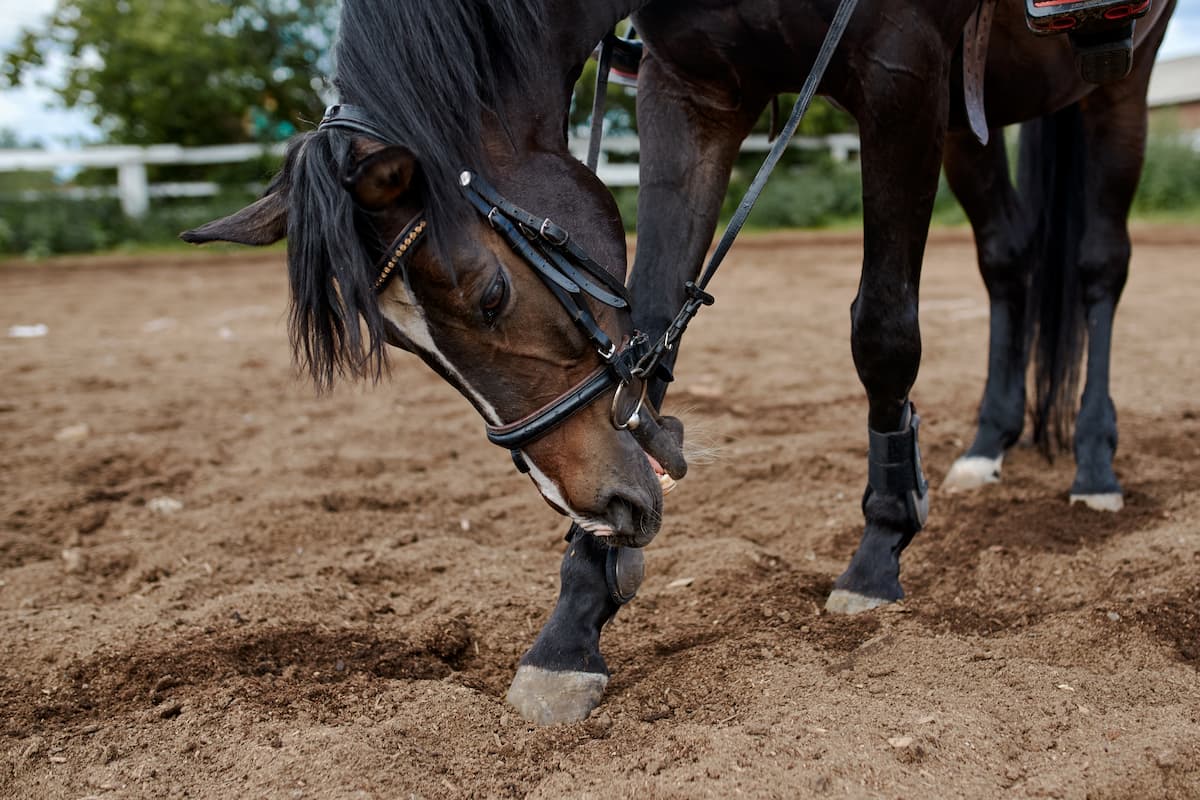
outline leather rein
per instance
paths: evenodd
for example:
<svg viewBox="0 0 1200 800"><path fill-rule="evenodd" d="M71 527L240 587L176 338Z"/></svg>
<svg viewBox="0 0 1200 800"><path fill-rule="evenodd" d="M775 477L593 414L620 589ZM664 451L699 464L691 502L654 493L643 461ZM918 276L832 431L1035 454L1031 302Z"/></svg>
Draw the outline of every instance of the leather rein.
<svg viewBox="0 0 1200 800"><path fill-rule="evenodd" d="M538 217L507 200L479 175L465 169L459 176L460 187L473 207L523 260L531 267L595 350L600 362L592 373L545 405L508 424L486 426L488 440L509 450L519 471L530 471L521 450L609 392L614 391L610 419L617 430L635 430L640 426L649 379L656 377L669 382L672 378L663 360L676 346L689 323L702 307L715 301L705 290L740 230L808 108L849 21L857 0L841 0L828 32L789 119L734 214L698 282L686 282L687 299L664 334L653 344L647 335L638 332L618 345L603 331L590 310L586 297L617 310L630 308L627 288L575 243L568 232L548 218ZM378 295L387 287L421 245L430 225L422 212L403 228L381 258L373 288ZM317 129L336 128L363 134L387 144L389 139L362 108L347 104L330 105ZM595 170L603 119L603 92L607 82L613 42L611 34L602 42L588 163Z"/></svg>

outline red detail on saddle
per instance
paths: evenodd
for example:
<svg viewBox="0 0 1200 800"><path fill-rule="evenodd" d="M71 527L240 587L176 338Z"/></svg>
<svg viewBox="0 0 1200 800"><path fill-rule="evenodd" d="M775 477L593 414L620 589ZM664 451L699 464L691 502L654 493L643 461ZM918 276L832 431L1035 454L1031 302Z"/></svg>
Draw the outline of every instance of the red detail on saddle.
<svg viewBox="0 0 1200 800"><path fill-rule="evenodd" d="M1050 18L1044 21L1038 20L1030 20L1030 24L1042 30L1054 32L1064 32L1072 29L1077 25L1077 21L1074 17L1065 16Z"/></svg>
<svg viewBox="0 0 1200 800"><path fill-rule="evenodd" d="M1140 4L1134 3L1115 7L1104 11L1104 17L1109 20L1119 20L1142 12L1147 9L1150 4L1151 0L1146 0Z"/></svg>

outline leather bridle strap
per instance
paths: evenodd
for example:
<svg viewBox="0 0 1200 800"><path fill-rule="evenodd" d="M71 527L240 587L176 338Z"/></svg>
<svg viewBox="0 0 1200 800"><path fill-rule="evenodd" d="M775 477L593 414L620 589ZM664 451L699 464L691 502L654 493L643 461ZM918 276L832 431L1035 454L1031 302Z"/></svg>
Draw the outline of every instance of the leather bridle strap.
<svg viewBox="0 0 1200 800"><path fill-rule="evenodd" d="M377 294L381 294L395 275L406 270L408 258L418 249L428 228L428 224L422 211L410 221L387 249L377 268L377 276L372 286L373 291Z"/></svg>
<svg viewBox="0 0 1200 800"><path fill-rule="evenodd" d="M511 450L518 450L530 442L542 436L591 403L613 387L607 365L601 365L584 379L545 405L516 421L500 426L486 425L488 441Z"/></svg>

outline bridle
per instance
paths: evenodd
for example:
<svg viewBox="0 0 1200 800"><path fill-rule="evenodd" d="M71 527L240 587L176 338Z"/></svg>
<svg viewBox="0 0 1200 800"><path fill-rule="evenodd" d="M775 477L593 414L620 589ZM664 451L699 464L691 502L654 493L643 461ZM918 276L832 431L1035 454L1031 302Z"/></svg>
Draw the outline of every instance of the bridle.
<svg viewBox="0 0 1200 800"><path fill-rule="evenodd" d="M610 420L614 428L640 433L644 423L653 423L654 409L647 409L647 387L650 379L673 380L663 360L676 346L698 309L715 301L706 288L743 225L808 108L858 0L841 0L825 39L788 120L722 236L699 280L685 283L687 299L663 335L654 342L638 331L618 344L601 329L587 304L587 297L616 310L629 309L627 289L574 242L568 232L548 218L537 217L507 200L479 175L467 170L460 173L459 185L474 208L538 276L597 353L600 363L592 373L546 404L512 423L486 426L488 441L509 449L519 471L530 471L521 450L613 390ZM376 293L382 292L420 246L430 226L422 212L407 224L382 257L373 286ZM329 105L318 129L337 128L366 135L385 143L390 140L362 108L347 104ZM612 37L606 36L602 49L588 165L594 167L597 159L603 104L602 94L611 55Z"/></svg>
<svg viewBox="0 0 1200 800"><path fill-rule="evenodd" d="M638 332L618 344L603 330L590 309L587 298L617 310L630 308L626 287L585 252L566 230L549 218L537 217L506 199L480 175L464 170L459 177L460 186L469 202L520 258L530 267L570 317L600 359L596 369L548 403L513 422L486 426L488 440L511 451L519 470L529 471L519 451L613 390L610 418L615 429L630 430L638 428L646 397L647 371L641 361L651 349L648 337ZM423 212L413 218L387 248L378 265L373 290L381 294L397 275L405 272L408 262L426 238L429 224ZM364 109L346 104L330 105L319 127L345 129L387 142L385 134L371 123Z"/></svg>

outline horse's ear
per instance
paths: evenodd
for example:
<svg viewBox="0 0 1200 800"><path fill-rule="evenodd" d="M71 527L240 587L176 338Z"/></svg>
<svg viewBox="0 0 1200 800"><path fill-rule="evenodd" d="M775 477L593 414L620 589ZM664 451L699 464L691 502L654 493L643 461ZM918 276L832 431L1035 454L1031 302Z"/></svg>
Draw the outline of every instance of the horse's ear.
<svg viewBox="0 0 1200 800"><path fill-rule="evenodd" d="M195 229L183 232L180 236L184 241L195 244L218 241L257 246L272 244L285 237L287 229L287 206L286 189L276 188L249 206L229 216L210 222Z"/></svg>
<svg viewBox="0 0 1200 800"><path fill-rule="evenodd" d="M391 145L371 153L355 164L342 179L343 186L349 191L360 206L369 210L379 210L393 204L407 192L412 184L417 168L416 158L409 149L396 145Z"/></svg>

